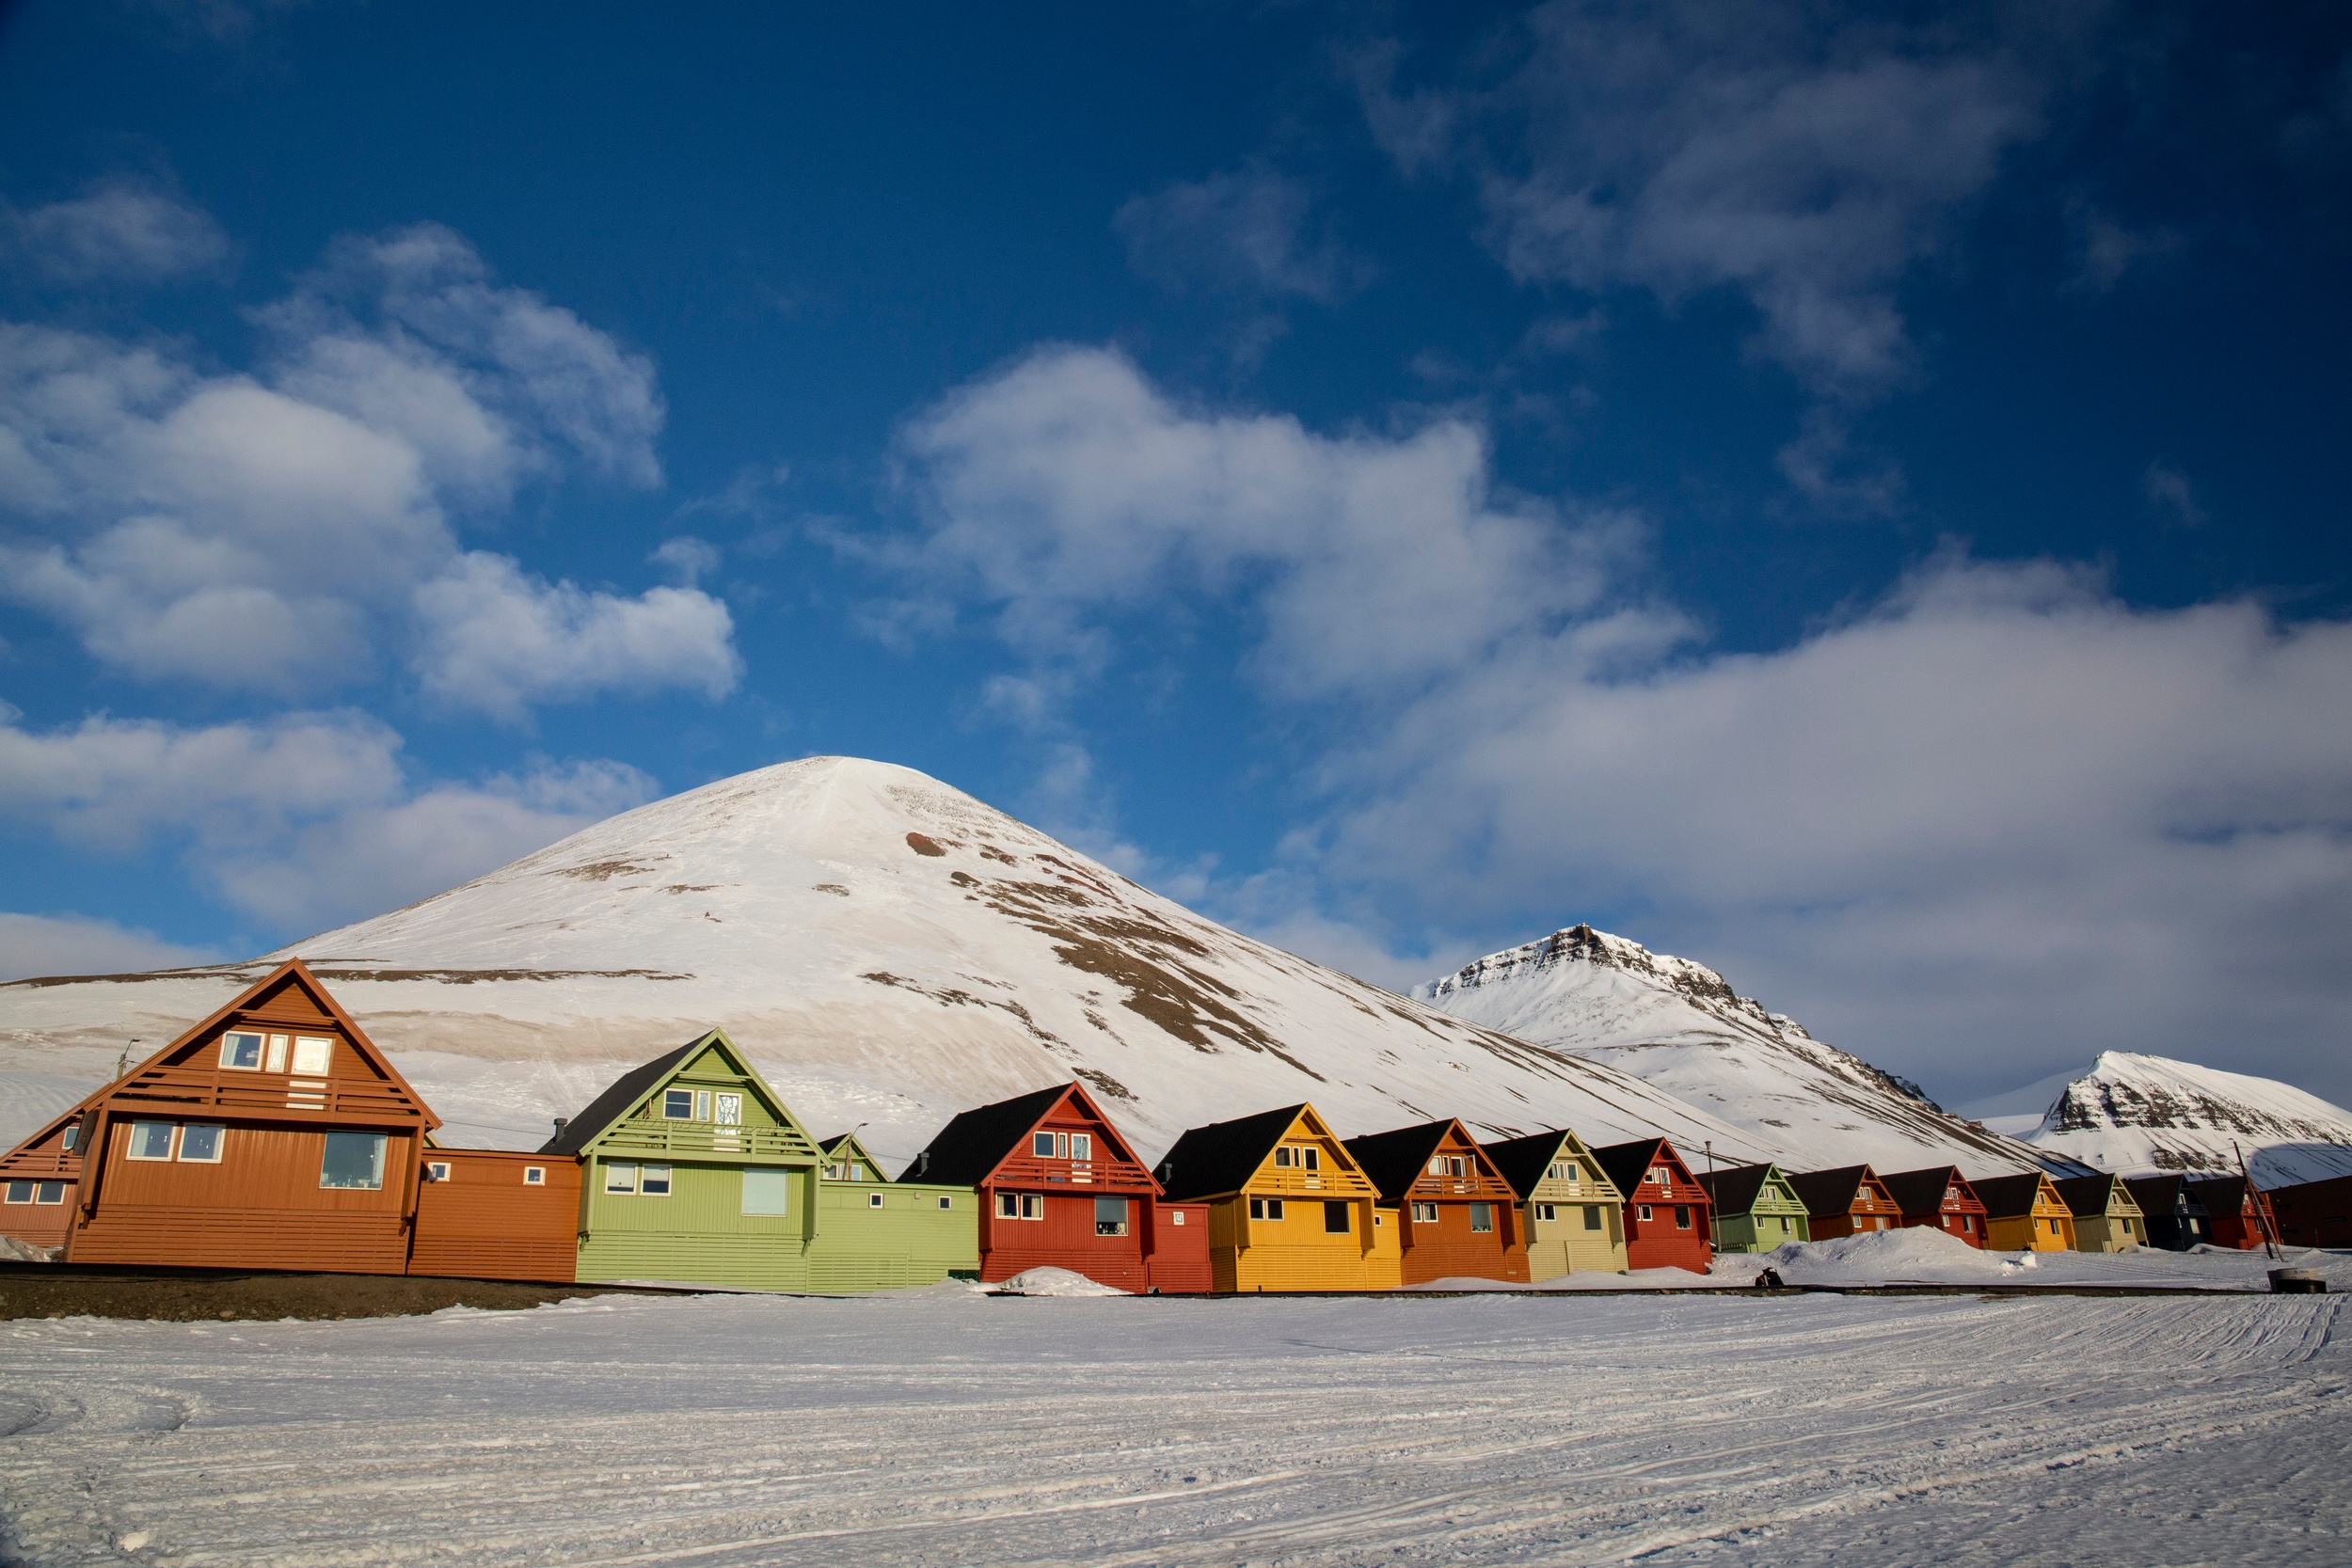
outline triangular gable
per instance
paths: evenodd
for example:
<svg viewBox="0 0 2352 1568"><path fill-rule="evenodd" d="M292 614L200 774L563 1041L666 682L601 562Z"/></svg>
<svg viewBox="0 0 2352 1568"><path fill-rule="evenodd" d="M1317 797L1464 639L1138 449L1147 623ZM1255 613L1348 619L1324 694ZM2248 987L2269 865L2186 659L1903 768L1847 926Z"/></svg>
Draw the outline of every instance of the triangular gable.
<svg viewBox="0 0 2352 1568"><path fill-rule="evenodd" d="M1956 1188L1964 1212L1969 1205L1980 1212L1984 1207L1972 1186L1957 1167L1949 1164L1887 1174L1880 1180L1906 1218L1940 1216L1945 1211L1948 1194Z"/></svg>
<svg viewBox="0 0 2352 1568"><path fill-rule="evenodd" d="M818 1141L825 1159L822 1174L826 1180L888 1181L880 1164L853 1132L836 1134ZM831 1173L835 1167L847 1165L851 1173L835 1179ZM854 1174L862 1170L867 1174Z"/></svg>
<svg viewBox="0 0 2352 1568"><path fill-rule="evenodd" d="M67 1151L62 1147L62 1133L85 1116L91 1101L86 1100L50 1120L0 1159L0 1175L12 1175L21 1178L35 1174L53 1177L72 1175L80 1170L81 1149Z"/></svg>
<svg viewBox="0 0 2352 1568"><path fill-rule="evenodd" d="M1780 1174L1772 1164L1768 1163L1723 1168L1699 1178L1699 1183L1708 1194L1718 1213L1727 1217L1753 1213L1768 1195L1776 1196L1781 1189L1774 1186L1772 1179Z"/></svg>
<svg viewBox="0 0 2352 1568"><path fill-rule="evenodd" d="M1663 1164L1675 1170L1684 1181L1696 1184L1694 1176L1668 1139L1655 1136L1605 1147L1592 1151L1621 1195L1630 1195L1641 1185L1650 1166Z"/></svg>
<svg viewBox="0 0 2352 1568"><path fill-rule="evenodd" d="M1577 1151L1575 1135L1566 1130L1549 1130L1482 1146L1490 1160L1522 1203L1530 1199L1553 1164L1559 1163L1565 1151L1572 1158Z"/></svg>
<svg viewBox="0 0 2352 1568"><path fill-rule="evenodd" d="M1311 1103L1302 1103L1260 1151L1261 1156L1250 1174L1250 1180L1272 1179L1280 1168L1275 1163L1277 1150L1283 1145L1312 1141L1332 1163L1320 1174L1328 1180L1321 1190L1328 1196L1376 1196L1376 1189L1344 1142L1336 1135Z"/></svg>
<svg viewBox="0 0 2352 1568"><path fill-rule="evenodd" d="M1490 1156L1457 1118L1448 1118L1346 1140L1346 1147L1376 1189L1384 1205L1399 1204L1426 1170L1428 1162L1442 1149L1454 1148L1475 1162L1477 1177L1509 1190L1511 1185Z"/></svg>
<svg viewBox="0 0 2352 1568"><path fill-rule="evenodd" d="M718 1141L728 1136L723 1129L714 1129L712 1155L759 1164L814 1164L821 1157L816 1141L723 1028L713 1028L703 1036L628 1072L611 1085L538 1152L548 1154L587 1156L603 1144L644 1135L637 1113L680 1079L699 1069L704 1060L715 1055L724 1067L726 1081L755 1097L776 1125L771 1130L744 1126L726 1146Z"/></svg>
<svg viewBox="0 0 2352 1568"><path fill-rule="evenodd" d="M1153 1173L1170 1200L1198 1201L1239 1194L1258 1182L1277 1184L1276 1150L1286 1143L1313 1141L1327 1157L1319 1174L1332 1179L1325 1191L1335 1196L1362 1196L1375 1191L1343 1144L1310 1103L1303 1102L1232 1120L1188 1129L1168 1151Z"/></svg>
<svg viewBox="0 0 2352 1568"><path fill-rule="evenodd" d="M1989 1218L2009 1219L2036 1216L2050 1209L2062 1215L2069 1212L2045 1172L2032 1172L1977 1180L1972 1185Z"/></svg>
<svg viewBox="0 0 2352 1568"><path fill-rule="evenodd" d="M342 1036L365 1067L386 1086L381 1115L390 1118L420 1120L428 1131L440 1127L440 1119L360 1026L299 958L291 958L84 1102L84 1110L104 1104L165 1101L183 1110L188 1108L184 1087L175 1084L174 1075L201 1069L209 1082L214 1069L191 1066L194 1059L214 1049L228 1031L246 1023L263 1032L296 1032L326 1025Z"/></svg>
<svg viewBox="0 0 2352 1568"><path fill-rule="evenodd" d="M1158 1196L1162 1189L1127 1141L1079 1082L1073 1082L959 1113L900 1176L902 1180L975 1186L998 1180L1009 1163L1027 1159L1029 1135L1056 1118L1079 1120L1107 1153L1095 1155L1092 1185L1097 1187L1143 1186Z"/></svg>

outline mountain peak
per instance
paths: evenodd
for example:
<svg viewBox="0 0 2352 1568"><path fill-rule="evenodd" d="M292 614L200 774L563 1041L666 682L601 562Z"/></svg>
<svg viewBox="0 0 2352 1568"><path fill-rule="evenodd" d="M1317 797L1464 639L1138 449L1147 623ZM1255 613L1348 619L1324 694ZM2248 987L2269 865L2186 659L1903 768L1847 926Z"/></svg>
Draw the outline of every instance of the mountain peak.
<svg viewBox="0 0 2352 1568"><path fill-rule="evenodd" d="M2119 1175L2150 1172L2236 1172L2241 1157L2265 1186L2352 1173L2352 1113L2284 1083L2148 1054L2111 1051L2102 1053L2088 1072L2065 1085L2027 1142Z"/></svg>

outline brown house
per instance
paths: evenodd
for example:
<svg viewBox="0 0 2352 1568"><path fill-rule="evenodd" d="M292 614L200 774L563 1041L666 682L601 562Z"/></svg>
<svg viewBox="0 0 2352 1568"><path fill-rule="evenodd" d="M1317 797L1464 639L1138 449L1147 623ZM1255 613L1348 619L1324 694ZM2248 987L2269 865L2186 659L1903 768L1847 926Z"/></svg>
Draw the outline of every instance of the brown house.
<svg viewBox="0 0 2352 1568"><path fill-rule="evenodd" d="M406 1270L423 1141L439 1121L367 1036L299 960L289 961L84 1103L76 1144L83 1160L66 1245L68 1261L227 1266L391 1274Z"/></svg>
<svg viewBox="0 0 2352 1568"><path fill-rule="evenodd" d="M2280 1242L2298 1246L2340 1249L2352 1247L2352 1176L2341 1176L2273 1189L2265 1195L2270 1204Z"/></svg>
<svg viewBox="0 0 2352 1568"><path fill-rule="evenodd" d="M1881 1181L1900 1211L1900 1225L1905 1227L1933 1227L1980 1249L1987 1243L1986 1210L1972 1186L1955 1165L1940 1165L1885 1175Z"/></svg>
<svg viewBox="0 0 2352 1568"><path fill-rule="evenodd" d="M1345 1140L1343 1147L1378 1193L1378 1206L1394 1216L1399 1251L1399 1282L1406 1287L1449 1277L1476 1277L1526 1283L1530 1278L1526 1239L1518 1223L1517 1193L1487 1154L1456 1119L1446 1119Z"/></svg>
<svg viewBox="0 0 2352 1568"><path fill-rule="evenodd" d="M1902 1227L1903 1211L1883 1180L1867 1164L1790 1175L1790 1183L1808 1210L1811 1239L1817 1242L1862 1233L1895 1229Z"/></svg>
<svg viewBox="0 0 2352 1568"><path fill-rule="evenodd" d="M2212 1245L2246 1250L2265 1245L2266 1228L2274 1225L2262 1191L2243 1177L2224 1177L2192 1180L2189 1184L2208 1211ZM2275 1237L2275 1227L2268 1232Z"/></svg>
<svg viewBox="0 0 2352 1568"><path fill-rule="evenodd" d="M52 1248L62 1246L68 1234L72 1192L79 1182L82 1163L77 1150L83 1107L77 1106L50 1121L0 1160L0 1235L37 1246Z"/></svg>
<svg viewBox="0 0 2352 1568"><path fill-rule="evenodd" d="M576 1158L516 1152L428 1148L423 1154L407 1273L423 1275L568 1282L576 1277L580 1212L581 1164Z"/></svg>

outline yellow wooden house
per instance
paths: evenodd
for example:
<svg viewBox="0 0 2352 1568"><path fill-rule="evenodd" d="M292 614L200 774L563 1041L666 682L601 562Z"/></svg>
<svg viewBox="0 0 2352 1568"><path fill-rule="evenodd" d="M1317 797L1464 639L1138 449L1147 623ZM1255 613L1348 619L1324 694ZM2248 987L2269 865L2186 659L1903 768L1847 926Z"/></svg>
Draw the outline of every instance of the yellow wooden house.
<svg viewBox="0 0 2352 1568"><path fill-rule="evenodd" d="M2075 1223L2071 1210L2046 1173L2035 1172L1970 1180L1986 1211L1987 1248L1994 1250L2071 1251L2075 1249Z"/></svg>
<svg viewBox="0 0 2352 1568"><path fill-rule="evenodd" d="M1170 1202L1207 1204L1214 1290L1223 1292L1382 1290L1400 1283L1400 1254L1396 1218L1378 1208L1376 1189L1311 1105L1302 1104L1188 1130L1169 1150L1155 1171Z"/></svg>
<svg viewBox="0 0 2352 1568"><path fill-rule="evenodd" d="M1554 1130L1481 1146L1518 1195L1522 1234L1526 1237L1531 1283L1576 1272L1625 1272L1628 1266L1623 1224L1624 1196L1604 1172L1594 1155L1573 1131Z"/></svg>

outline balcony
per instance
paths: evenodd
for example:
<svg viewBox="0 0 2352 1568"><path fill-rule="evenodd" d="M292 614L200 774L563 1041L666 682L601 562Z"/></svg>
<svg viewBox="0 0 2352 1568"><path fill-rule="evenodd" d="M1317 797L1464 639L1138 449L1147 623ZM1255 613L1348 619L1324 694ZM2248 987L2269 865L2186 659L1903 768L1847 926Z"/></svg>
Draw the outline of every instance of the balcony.
<svg viewBox="0 0 2352 1568"><path fill-rule="evenodd" d="M363 1080L294 1078L288 1074L166 1067L137 1071L112 1091L113 1107L119 1112L182 1115L212 1113L260 1117L271 1119L314 1119L373 1122L422 1122L423 1110L412 1098L391 1084Z"/></svg>
<svg viewBox="0 0 2352 1568"><path fill-rule="evenodd" d="M788 1129L773 1127L723 1127L712 1123L646 1117L616 1122L603 1139L599 1152L609 1155L665 1155L679 1159L722 1161L748 1158L760 1161L782 1160L816 1164L822 1158L813 1143Z"/></svg>

